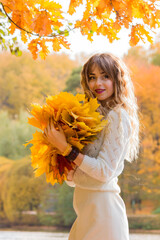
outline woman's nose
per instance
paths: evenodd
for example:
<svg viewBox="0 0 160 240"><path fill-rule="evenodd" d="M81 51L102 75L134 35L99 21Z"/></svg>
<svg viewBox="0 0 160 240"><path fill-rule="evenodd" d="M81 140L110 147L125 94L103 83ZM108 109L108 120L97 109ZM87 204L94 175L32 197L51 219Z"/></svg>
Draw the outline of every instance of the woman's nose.
<svg viewBox="0 0 160 240"><path fill-rule="evenodd" d="M102 81L101 77L97 77L96 83L97 85L101 85Z"/></svg>

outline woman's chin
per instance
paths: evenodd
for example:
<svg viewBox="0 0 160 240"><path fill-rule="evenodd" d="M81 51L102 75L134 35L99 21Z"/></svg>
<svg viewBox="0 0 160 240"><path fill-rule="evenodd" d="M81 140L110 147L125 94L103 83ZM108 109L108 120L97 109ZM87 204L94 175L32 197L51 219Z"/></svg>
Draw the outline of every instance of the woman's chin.
<svg viewBox="0 0 160 240"><path fill-rule="evenodd" d="M108 97L102 96L97 96L97 99L100 101L107 101Z"/></svg>

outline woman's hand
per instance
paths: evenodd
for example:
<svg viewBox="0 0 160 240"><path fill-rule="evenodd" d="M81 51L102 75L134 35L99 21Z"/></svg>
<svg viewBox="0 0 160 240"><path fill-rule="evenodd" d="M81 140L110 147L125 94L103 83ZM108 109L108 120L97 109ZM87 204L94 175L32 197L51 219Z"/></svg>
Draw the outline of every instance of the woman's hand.
<svg viewBox="0 0 160 240"><path fill-rule="evenodd" d="M51 118L47 126L44 131L44 135L51 144L55 147L61 152L63 153L65 150L67 146L67 143L65 135L63 131L63 130L60 125L58 126L59 130L56 130L56 127L55 129L53 121Z"/></svg>
<svg viewBox="0 0 160 240"><path fill-rule="evenodd" d="M73 180L73 176L75 171L74 170L70 170L67 175L67 181L72 181Z"/></svg>
<svg viewBox="0 0 160 240"><path fill-rule="evenodd" d="M48 141L62 153L64 153L64 151L65 151L67 147L67 143L65 135L62 128L60 127L62 126L58 126L59 130L56 130L56 128L54 126L53 120L50 120L45 130L44 131L44 136L46 137L47 141ZM85 156L80 153L79 154L75 160L74 159L74 163L78 166L80 166L83 160L84 157Z"/></svg>

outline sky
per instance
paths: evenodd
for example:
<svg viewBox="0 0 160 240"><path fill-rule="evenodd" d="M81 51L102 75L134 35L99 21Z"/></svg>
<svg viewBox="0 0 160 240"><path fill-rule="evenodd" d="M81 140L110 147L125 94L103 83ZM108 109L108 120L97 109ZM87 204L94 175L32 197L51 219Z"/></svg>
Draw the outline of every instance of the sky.
<svg viewBox="0 0 160 240"><path fill-rule="evenodd" d="M93 37L93 42L90 42L87 38L86 36L82 36L80 32L78 31L71 33L69 37L68 38L69 43L71 44L70 46L70 50L66 50L64 49L60 52L64 52L68 54L72 58L74 58L76 55L81 53L82 52L86 54L87 55L91 55L97 53L105 52L109 52L114 54L119 57L122 57L126 52L127 54L129 47L130 49L129 40L129 35L128 37L129 31L125 29L121 31L119 35L120 39L118 40L116 40L112 43L109 42L107 38L108 37L101 36L97 36ZM146 48L150 47L149 46L149 43L145 43L140 42L139 46L140 45Z"/></svg>

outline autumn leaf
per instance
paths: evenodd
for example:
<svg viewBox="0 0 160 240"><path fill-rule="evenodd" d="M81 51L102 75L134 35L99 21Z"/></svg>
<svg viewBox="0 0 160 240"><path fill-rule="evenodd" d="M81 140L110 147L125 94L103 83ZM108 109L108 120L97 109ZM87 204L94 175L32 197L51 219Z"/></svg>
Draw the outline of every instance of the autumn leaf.
<svg viewBox="0 0 160 240"><path fill-rule="evenodd" d="M40 41L39 44L42 50L39 52L39 54L41 58L41 59L45 59L49 52L50 52L47 46L46 47L46 43L45 39L42 39L41 43Z"/></svg>
<svg viewBox="0 0 160 240"><path fill-rule="evenodd" d="M134 26L132 26L131 34L130 45L132 46L136 45L141 39L144 43L144 39L143 36L146 36L147 40L151 43L153 43L153 39L152 38L149 34L149 32L145 29L143 25L139 24L138 24Z"/></svg>
<svg viewBox="0 0 160 240"><path fill-rule="evenodd" d="M21 39L25 44L28 40L27 35L25 31L21 31Z"/></svg>
<svg viewBox="0 0 160 240"><path fill-rule="evenodd" d="M57 52L61 49L61 43L59 39L60 38L54 38L52 41L52 46L54 51Z"/></svg>
<svg viewBox="0 0 160 240"><path fill-rule="evenodd" d="M38 55L38 48L37 43L38 45L39 41L40 40L35 39L31 40L31 41L28 45L28 49L30 50L32 54L34 59L36 59Z"/></svg>
<svg viewBox="0 0 160 240"><path fill-rule="evenodd" d="M67 49L71 48L70 47L70 44L65 40L66 38L62 36L61 38L60 36L60 44L62 45Z"/></svg>
<svg viewBox="0 0 160 240"><path fill-rule="evenodd" d="M52 33L52 29L51 28L52 22L51 22L49 13L45 10L39 13L38 12L36 16L33 20L33 24L31 26L33 30L35 33L39 33L40 36L44 35L45 36L46 36Z"/></svg>
<svg viewBox="0 0 160 240"><path fill-rule="evenodd" d="M70 3L68 11L68 13L72 15L76 10L76 9L79 5L83 3L83 0L71 0Z"/></svg>

